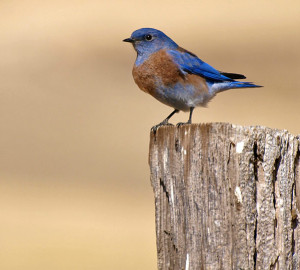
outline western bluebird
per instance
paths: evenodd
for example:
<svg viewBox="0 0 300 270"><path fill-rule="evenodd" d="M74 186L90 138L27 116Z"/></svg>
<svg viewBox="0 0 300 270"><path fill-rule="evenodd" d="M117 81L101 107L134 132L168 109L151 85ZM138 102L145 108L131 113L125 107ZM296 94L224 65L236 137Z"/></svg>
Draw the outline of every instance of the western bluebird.
<svg viewBox="0 0 300 270"><path fill-rule="evenodd" d="M171 124L167 123L172 116L180 111L190 111L189 118L186 123L179 123L176 125L189 124L192 122L192 114L195 107L200 106L204 106L218 93L229 89L238 88L262 87L249 82L241 82L233 79L246 79L244 75L239 74L222 72L217 70L200 59L194 54L180 47L170 38L161 31L151 28L142 28L133 32L130 38L125 39L122 41L132 43L137 53L137 57L132 72L135 82L141 90L151 95L161 102L175 109L169 116L160 123L151 129L155 131L159 126Z"/></svg>

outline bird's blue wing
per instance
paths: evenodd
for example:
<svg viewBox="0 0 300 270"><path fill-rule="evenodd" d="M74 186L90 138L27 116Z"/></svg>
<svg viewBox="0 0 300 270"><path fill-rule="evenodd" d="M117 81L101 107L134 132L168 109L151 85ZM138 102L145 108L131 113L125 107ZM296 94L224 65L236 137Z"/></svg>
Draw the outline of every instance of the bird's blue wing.
<svg viewBox="0 0 300 270"><path fill-rule="evenodd" d="M203 77L209 80L221 82L219 81L233 81L232 79L223 75L217 70L208 64L204 62L195 55L179 47L177 50L169 50L167 51L172 57L174 61L178 66L183 73L186 73L198 75Z"/></svg>

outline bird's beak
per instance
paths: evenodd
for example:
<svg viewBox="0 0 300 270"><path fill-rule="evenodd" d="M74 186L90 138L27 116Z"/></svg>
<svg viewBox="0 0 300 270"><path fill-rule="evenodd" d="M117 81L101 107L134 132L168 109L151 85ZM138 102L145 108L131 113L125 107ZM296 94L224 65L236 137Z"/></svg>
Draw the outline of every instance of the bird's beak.
<svg viewBox="0 0 300 270"><path fill-rule="evenodd" d="M131 38L127 38L123 40L123 42L127 42L134 43L134 40Z"/></svg>

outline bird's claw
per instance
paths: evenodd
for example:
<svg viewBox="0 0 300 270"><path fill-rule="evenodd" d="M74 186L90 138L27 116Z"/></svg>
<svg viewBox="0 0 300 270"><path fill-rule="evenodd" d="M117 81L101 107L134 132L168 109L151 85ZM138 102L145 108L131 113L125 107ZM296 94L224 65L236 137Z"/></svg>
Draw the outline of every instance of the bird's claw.
<svg viewBox="0 0 300 270"><path fill-rule="evenodd" d="M173 124L166 122L165 123L164 121L152 127L151 130L152 132L156 133L157 129L162 126L173 126Z"/></svg>
<svg viewBox="0 0 300 270"><path fill-rule="evenodd" d="M184 125L188 125L192 123L188 121L189 122L180 122L176 124L176 127L180 127Z"/></svg>

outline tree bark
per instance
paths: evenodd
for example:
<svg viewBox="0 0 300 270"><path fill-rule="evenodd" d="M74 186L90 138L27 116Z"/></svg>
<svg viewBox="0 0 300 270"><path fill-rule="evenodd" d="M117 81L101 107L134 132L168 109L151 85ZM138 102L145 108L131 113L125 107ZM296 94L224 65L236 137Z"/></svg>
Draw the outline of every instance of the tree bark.
<svg viewBox="0 0 300 270"><path fill-rule="evenodd" d="M187 270L204 269L300 269L300 229L298 225L300 204L300 139L287 132L263 127L242 127L224 123L184 125L179 128L166 126L158 129L156 133L151 132L149 161L151 173L151 180L155 197L156 226L158 269L183 269Z"/></svg>

